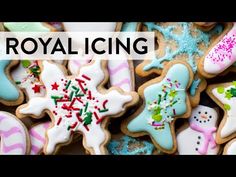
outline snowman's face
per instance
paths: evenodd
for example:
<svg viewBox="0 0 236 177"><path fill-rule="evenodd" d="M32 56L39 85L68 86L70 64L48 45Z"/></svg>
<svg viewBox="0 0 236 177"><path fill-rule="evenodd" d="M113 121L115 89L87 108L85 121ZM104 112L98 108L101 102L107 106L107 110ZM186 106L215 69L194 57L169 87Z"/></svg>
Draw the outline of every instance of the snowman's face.
<svg viewBox="0 0 236 177"><path fill-rule="evenodd" d="M218 115L216 111L212 108L200 105L198 106L197 107L193 109L192 114L190 120L191 123L194 123L200 126L215 126L218 118Z"/></svg>

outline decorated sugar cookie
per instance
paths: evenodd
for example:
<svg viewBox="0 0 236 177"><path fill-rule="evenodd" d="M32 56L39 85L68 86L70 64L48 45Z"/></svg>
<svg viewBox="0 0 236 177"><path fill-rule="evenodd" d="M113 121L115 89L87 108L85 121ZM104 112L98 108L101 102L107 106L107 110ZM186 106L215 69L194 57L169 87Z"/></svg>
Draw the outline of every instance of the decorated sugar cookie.
<svg viewBox="0 0 236 177"><path fill-rule="evenodd" d="M112 139L108 145L108 151L109 151L111 155L151 155L153 152L155 148L153 144L149 142L144 140L140 140L127 136L123 136L118 139Z"/></svg>
<svg viewBox="0 0 236 177"><path fill-rule="evenodd" d="M23 94L17 87L12 80L10 76L9 70L19 62L12 60L13 61L7 60L0 60L0 99L0 103L10 106L18 105L22 103L24 99L24 95Z"/></svg>
<svg viewBox="0 0 236 177"><path fill-rule="evenodd" d="M43 150L43 148L46 143L46 132L50 125L50 121L42 123L41 123L34 126L30 128L29 132L31 145L31 149L30 153L31 155L35 155L40 154Z"/></svg>
<svg viewBox="0 0 236 177"><path fill-rule="evenodd" d="M199 64L199 71L204 77L211 78L223 72L235 63L236 59L236 52L235 54L236 48L236 23L233 23L233 27L231 23L227 23L227 26L223 33L217 39L211 46L209 50L206 55L202 58Z"/></svg>
<svg viewBox="0 0 236 177"><path fill-rule="evenodd" d="M22 155L29 154L30 148L30 142L28 132L26 128L22 122L16 117L8 112L0 111L0 130L1 142L0 154L5 155Z"/></svg>
<svg viewBox="0 0 236 177"><path fill-rule="evenodd" d="M177 135L177 141L178 151L179 155L215 155L219 153L219 145L217 145L215 141L215 137L217 129L217 122L219 117L218 114L215 109L205 106L200 105L198 106L192 110L192 114L189 120L189 122L187 126L180 131Z"/></svg>
<svg viewBox="0 0 236 177"><path fill-rule="evenodd" d="M108 121L108 117L114 117L119 116L124 112L127 107L137 103L138 97L135 92L124 93L120 90L113 88L106 90L102 86L107 82L106 61L102 61L98 59L81 68L78 74L70 77L66 76L63 69L60 65L52 63L48 61L42 61L41 66L42 67L41 80L46 88L46 97L33 97L28 103L17 108L17 116L22 117L29 115L36 118L39 118L43 116L45 112L51 116L52 124L46 132L46 144L44 147L44 154L50 154L55 153L59 147L61 145L70 143L72 135L77 132L80 132L84 135L83 142L84 147L92 154L105 154L106 152L105 146L109 139L109 134L105 127Z"/></svg>
<svg viewBox="0 0 236 177"><path fill-rule="evenodd" d="M215 38L220 35L223 30L223 26L219 24L214 27L213 29L208 32L205 32L197 28L193 23L187 22L172 22L157 23L149 22L144 24L146 31L154 31L156 34L158 44L158 48L156 52L156 57L150 60L145 60L137 66L136 71L137 74L143 77L149 75L153 73L161 74L165 64L173 60L179 59L187 61L190 65L195 75L193 83L190 89L190 100L192 106L198 106L200 99L200 94L206 87L206 82L204 78L200 76L197 72L197 65L199 58L203 56L206 51Z"/></svg>
<svg viewBox="0 0 236 177"><path fill-rule="evenodd" d="M234 139L232 140L226 144L224 150L223 155L236 155L236 139Z"/></svg>
<svg viewBox="0 0 236 177"><path fill-rule="evenodd" d="M169 153L174 153L176 150L176 142L174 130L174 123L177 118L188 118L191 113L191 108L187 92L187 90L191 84L193 79L193 74L190 66L185 62L176 60L168 64L163 71L161 76L147 82L138 89L139 94L143 100L143 106L138 109L136 113L122 123L121 130L126 134L135 137L146 135L150 135L154 145L159 149L164 152Z"/></svg>
<svg viewBox="0 0 236 177"><path fill-rule="evenodd" d="M235 137L236 137L236 110L234 107L236 103L236 83L235 81L227 83L219 84L217 84L208 86L207 91L208 95L224 110L224 116L220 123L216 136L216 141L218 144L222 144L230 140Z"/></svg>
<svg viewBox="0 0 236 177"><path fill-rule="evenodd" d="M115 58L109 60L108 63L109 78L111 86L116 86L121 88L126 91L129 91L134 90L134 84L133 65L132 61L128 61L128 55L127 57L124 53L120 53L122 54L115 56L111 56L117 58L113 59ZM74 23L68 27L67 28L68 23L64 23L65 29L65 30L78 31L102 31L102 30L110 32L120 30L120 27L115 28L115 24L119 26L121 25L120 24L112 23L82 23L82 24L78 22L79 23ZM68 67L69 71L73 74L76 74L81 66L90 62L91 61L93 56L85 55L84 56L82 51L81 50L77 60L70 60L68 63ZM121 30L122 31L128 31L126 32L134 31L138 30L140 28L140 24L136 22L129 22L127 23L123 23ZM74 26L74 28L71 27Z"/></svg>

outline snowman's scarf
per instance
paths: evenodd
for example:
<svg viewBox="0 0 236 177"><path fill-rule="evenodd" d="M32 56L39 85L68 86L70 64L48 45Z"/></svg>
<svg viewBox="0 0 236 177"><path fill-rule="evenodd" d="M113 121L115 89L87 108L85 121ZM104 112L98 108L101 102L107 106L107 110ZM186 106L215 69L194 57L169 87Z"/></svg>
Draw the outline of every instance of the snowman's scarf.
<svg viewBox="0 0 236 177"><path fill-rule="evenodd" d="M198 148L198 152L202 155L206 155L207 153L208 147L210 142L211 146L211 149L214 149L216 147L216 143L213 136L213 133L216 132L216 128L214 127L212 127L208 129L204 128L206 129L200 127L197 125L193 123L190 123L190 128L198 132L202 133L204 137L204 141L203 145L199 150Z"/></svg>

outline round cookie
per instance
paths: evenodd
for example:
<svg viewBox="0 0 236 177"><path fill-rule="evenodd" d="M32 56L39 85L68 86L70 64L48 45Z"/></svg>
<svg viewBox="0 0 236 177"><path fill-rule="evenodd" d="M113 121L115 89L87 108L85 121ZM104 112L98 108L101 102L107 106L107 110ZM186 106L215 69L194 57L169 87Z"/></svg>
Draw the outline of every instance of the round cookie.
<svg viewBox="0 0 236 177"><path fill-rule="evenodd" d="M22 122L16 117L8 112L0 111L0 133L1 139L0 144L1 142L1 148L0 153L6 155L22 155L29 154L30 148L30 141L27 129L26 128Z"/></svg>

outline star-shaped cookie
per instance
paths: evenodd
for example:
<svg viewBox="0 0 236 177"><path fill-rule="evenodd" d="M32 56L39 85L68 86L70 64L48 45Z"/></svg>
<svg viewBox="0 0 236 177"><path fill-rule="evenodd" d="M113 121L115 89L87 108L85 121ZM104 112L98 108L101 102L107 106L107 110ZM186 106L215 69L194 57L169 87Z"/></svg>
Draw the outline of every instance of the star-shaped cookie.
<svg viewBox="0 0 236 177"><path fill-rule="evenodd" d="M207 90L207 94L224 110L224 116L220 123L216 136L216 141L218 144L222 144L236 137L236 110L234 107L236 104L236 83L235 81L227 83L217 84L216 84L208 86Z"/></svg>

